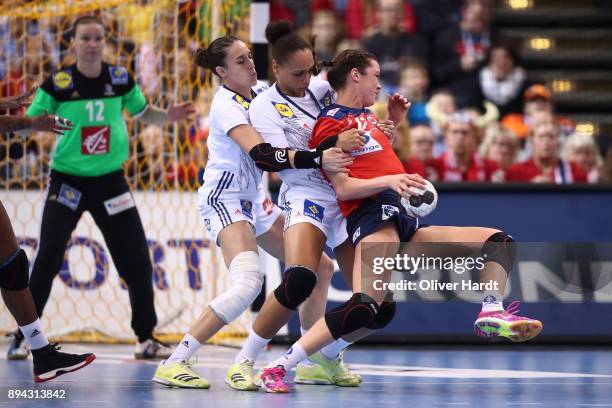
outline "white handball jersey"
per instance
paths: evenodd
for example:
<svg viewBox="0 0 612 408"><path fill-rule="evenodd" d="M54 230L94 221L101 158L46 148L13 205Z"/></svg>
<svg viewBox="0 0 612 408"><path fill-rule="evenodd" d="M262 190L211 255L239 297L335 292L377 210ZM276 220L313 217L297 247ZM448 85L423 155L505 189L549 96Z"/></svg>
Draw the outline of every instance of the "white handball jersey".
<svg viewBox="0 0 612 408"><path fill-rule="evenodd" d="M275 147L282 148L288 147L294 150L309 150L309 141L317 118L322 109L332 102L333 91L328 82L312 77L304 97L294 97L288 96L281 91L277 84L271 86L260 94L253 102L248 112L251 125L258 131L265 141ZM308 191L308 197L325 198L335 200L335 194L329 182L325 180L318 169L286 169L278 173L284 184L282 190Z"/></svg>
<svg viewBox="0 0 612 408"><path fill-rule="evenodd" d="M208 149L208 158L204 179L212 179L226 171L235 175L235 180L243 191L255 193L261 180L262 171L257 168L254 162L246 152L232 139L228 136L228 132L235 127L243 124L249 125L248 111L252 101L245 96L241 96L222 85L216 92L211 105L209 117L209 134L207 143ZM269 87L263 82L259 81L251 89L257 95Z"/></svg>

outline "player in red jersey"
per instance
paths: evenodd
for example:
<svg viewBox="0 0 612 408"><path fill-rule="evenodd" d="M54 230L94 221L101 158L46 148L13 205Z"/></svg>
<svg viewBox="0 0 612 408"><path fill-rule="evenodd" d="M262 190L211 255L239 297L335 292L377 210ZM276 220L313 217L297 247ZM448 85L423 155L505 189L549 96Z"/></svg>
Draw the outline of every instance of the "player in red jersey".
<svg viewBox="0 0 612 408"><path fill-rule="evenodd" d="M400 202L401 196L408 194L410 186L422 185L421 176L405 174L403 167L384 134L375 125L379 119L364 106L372 106L381 87L379 80L380 68L375 56L365 51L347 50L336 56L328 73L329 84L338 92L337 103L324 108L313 131L310 147L335 143L336 136L343 130L354 128L365 131L366 140L364 146L350 152L355 161L348 167L348 174L326 173L336 192L341 210L347 218L347 232L355 248L355 257L353 273L353 296L344 304L328 312L283 355L260 371L261 385L266 392L288 392L289 388L284 380L286 373L298 363L327 344L340 337L356 340L387 325L395 314L395 304L390 293L371 284L370 276L384 283L389 283L391 271L386 270L374 276L370 267L375 257L392 257L398 252L400 242L482 243L482 255L486 259L481 274L481 282L498 281L498 290L484 292L483 308L475 324L477 334L487 337L501 335L517 341L524 341L536 336L543 327L539 321L513 315L516 311L503 310L502 293L514 260L515 246L511 237L499 230L477 227L453 227L431 226L418 228L418 220L410 216ZM384 243L374 251L362 250L365 243ZM410 105L405 101L406 111Z"/></svg>

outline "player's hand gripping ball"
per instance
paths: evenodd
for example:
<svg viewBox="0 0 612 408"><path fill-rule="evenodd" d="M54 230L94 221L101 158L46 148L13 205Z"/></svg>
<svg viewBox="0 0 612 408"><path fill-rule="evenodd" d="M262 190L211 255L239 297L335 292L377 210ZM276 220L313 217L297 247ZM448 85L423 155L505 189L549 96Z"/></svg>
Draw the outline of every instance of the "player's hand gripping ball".
<svg viewBox="0 0 612 408"><path fill-rule="evenodd" d="M417 194L413 195L406 195L401 199L401 203L409 214L417 218L421 218L426 216L433 212L436 207L438 199L438 194L434 187L430 182L426 180L426 187L423 189L417 187L411 186L410 191Z"/></svg>

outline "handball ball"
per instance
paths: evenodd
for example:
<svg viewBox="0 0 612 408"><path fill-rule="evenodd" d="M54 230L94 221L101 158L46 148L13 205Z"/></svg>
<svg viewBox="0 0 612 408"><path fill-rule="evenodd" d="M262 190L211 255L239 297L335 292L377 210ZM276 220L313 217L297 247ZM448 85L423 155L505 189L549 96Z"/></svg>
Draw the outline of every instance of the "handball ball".
<svg viewBox="0 0 612 408"><path fill-rule="evenodd" d="M401 203L409 214L417 218L421 218L430 214L436 207L438 199L438 194L434 187L430 182L426 180L426 187L423 189L411 186L409 190L417 195L407 195L401 198Z"/></svg>

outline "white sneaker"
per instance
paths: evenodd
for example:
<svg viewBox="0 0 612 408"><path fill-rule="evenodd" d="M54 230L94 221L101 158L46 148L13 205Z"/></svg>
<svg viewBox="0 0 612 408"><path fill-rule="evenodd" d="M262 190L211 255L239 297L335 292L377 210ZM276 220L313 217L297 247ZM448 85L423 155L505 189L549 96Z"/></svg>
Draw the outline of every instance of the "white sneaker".
<svg viewBox="0 0 612 408"><path fill-rule="evenodd" d="M137 343L135 347L135 359L166 359L170 357L172 353L172 348L168 345L159 341L154 338L151 338L141 343Z"/></svg>

